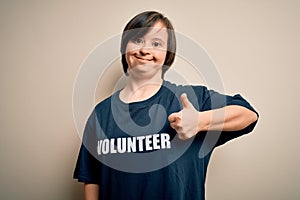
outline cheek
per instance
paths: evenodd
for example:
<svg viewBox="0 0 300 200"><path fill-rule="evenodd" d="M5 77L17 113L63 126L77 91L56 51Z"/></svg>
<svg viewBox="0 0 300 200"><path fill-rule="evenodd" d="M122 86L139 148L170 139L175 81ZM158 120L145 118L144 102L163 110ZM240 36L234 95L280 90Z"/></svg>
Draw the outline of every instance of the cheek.
<svg viewBox="0 0 300 200"><path fill-rule="evenodd" d="M128 69L129 67L130 69L133 64L133 62L131 58L129 53L126 53L125 56L126 61L128 65Z"/></svg>
<svg viewBox="0 0 300 200"><path fill-rule="evenodd" d="M156 52L156 56L155 56L158 61L163 64L166 58L167 51L165 50L160 50Z"/></svg>
<svg viewBox="0 0 300 200"><path fill-rule="evenodd" d="M126 53L131 53L137 51L139 48L139 46L131 42L127 42L129 43L127 44L125 53L128 54Z"/></svg>
<svg viewBox="0 0 300 200"><path fill-rule="evenodd" d="M130 67L131 63L132 65L130 57L134 52L136 48L136 45L134 45L130 43L128 43L125 51L125 57L127 62Z"/></svg>

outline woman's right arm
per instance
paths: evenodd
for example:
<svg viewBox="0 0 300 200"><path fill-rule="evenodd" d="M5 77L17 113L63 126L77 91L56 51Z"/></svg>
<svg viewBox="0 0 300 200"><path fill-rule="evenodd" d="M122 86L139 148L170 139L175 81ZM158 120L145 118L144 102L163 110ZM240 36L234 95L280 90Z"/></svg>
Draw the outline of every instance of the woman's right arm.
<svg viewBox="0 0 300 200"><path fill-rule="evenodd" d="M84 194L85 200L99 200L99 186L98 184L94 184L84 183Z"/></svg>

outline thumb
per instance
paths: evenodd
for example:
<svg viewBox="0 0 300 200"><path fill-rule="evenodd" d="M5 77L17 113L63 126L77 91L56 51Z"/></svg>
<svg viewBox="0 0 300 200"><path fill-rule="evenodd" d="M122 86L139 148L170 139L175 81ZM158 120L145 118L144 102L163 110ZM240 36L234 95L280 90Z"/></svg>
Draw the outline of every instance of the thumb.
<svg viewBox="0 0 300 200"><path fill-rule="evenodd" d="M181 103L184 109L185 108L190 108L192 105L188 99L186 93L183 93L180 98Z"/></svg>

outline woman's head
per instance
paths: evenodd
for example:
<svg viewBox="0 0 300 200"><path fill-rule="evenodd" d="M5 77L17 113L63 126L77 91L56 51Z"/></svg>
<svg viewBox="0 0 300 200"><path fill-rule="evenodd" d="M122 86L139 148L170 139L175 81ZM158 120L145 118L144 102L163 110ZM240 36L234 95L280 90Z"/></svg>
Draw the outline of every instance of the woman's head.
<svg viewBox="0 0 300 200"><path fill-rule="evenodd" d="M129 61L125 58L127 53L126 50L129 44L133 41L136 43L141 43L140 38L142 38L150 32L150 28L158 25L156 24L161 24L166 29L167 33L167 39L165 46L166 53L165 58L163 62L162 75L163 76L165 72L172 64L175 58L176 46L176 40L174 30L172 25L170 21L160 13L153 11L148 11L139 14L132 18L125 27L122 36L121 44L122 62L124 72L127 74ZM154 47L158 44L154 43Z"/></svg>

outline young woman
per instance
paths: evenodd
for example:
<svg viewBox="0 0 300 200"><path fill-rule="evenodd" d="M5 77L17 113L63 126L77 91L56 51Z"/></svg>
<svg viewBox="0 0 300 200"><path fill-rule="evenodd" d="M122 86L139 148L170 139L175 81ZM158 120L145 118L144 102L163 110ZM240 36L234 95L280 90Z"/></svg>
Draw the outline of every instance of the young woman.
<svg viewBox="0 0 300 200"><path fill-rule="evenodd" d="M205 181L206 171L211 154L216 147L230 140L252 131L258 119L258 115L248 102L239 95L231 96L220 94L203 86L179 86L163 79L165 73L174 61L176 49L176 43L174 31L172 25L168 19L158 12L151 11L140 13L128 22L123 32L121 44L122 61L124 72L128 77L128 82L124 88L98 104L93 111L86 124L83 140L74 174L74 178L84 183L85 199L118 200L151 200L155 199L182 200L203 200L205 196ZM206 148L208 153L200 155L200 151ZM217 136L212 140L206 139L212 136Z"/></svg>

